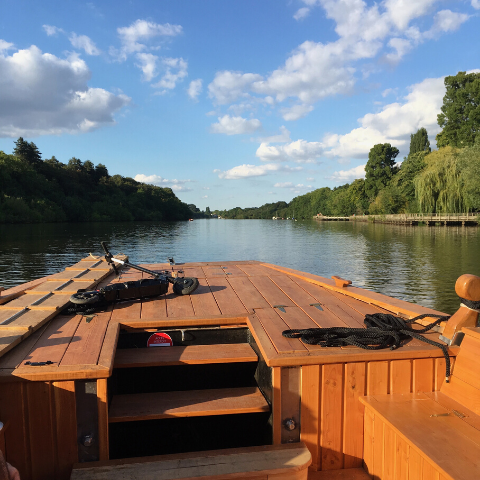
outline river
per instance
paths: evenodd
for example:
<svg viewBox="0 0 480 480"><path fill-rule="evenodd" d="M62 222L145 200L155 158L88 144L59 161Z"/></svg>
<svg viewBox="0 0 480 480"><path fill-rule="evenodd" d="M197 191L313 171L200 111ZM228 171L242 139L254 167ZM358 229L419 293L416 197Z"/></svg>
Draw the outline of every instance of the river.
<svg viewBox="0 0 480 480"><path fill-rule="evenodd" d="M345 222L337 222L205 219L191 222L0 225L0 285L6 288L59 271L91 253L101 255L100 241L107 241L112 252L128 254L132 263L160 263L172 256L177 262L206 261L259 260L327 277L335 275L352 280L352 284L449 313L456 311L459 303L454 291L455 280L464 273L480 274L480 227L406 226Z"/></svg>

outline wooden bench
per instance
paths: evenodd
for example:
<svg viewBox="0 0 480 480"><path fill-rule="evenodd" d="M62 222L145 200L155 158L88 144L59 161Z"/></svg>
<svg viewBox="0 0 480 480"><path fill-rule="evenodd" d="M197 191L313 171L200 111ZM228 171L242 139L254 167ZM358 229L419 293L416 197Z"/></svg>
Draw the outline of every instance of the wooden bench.
<svg viewBox="0 0 480 480"><path fill-rule="evenodd" d="M480 480L480 328L463 328L464 338L457 356L449 383L443 382L440 392L387 395L379 395L359 398L365 406L364 429L364 460L367 471L374 479L383 480L411 479L420 480Z"/></svg>
<svg viewBox="0 0 480 480"><path fill-rule="evenodd" d="M252 478L260 480L307 480L308 472L308 467L311 463L311 454L303 443L231 449L171 455L115 460L75 465L72 472L71 480L124 480L132 479L153 480L176 480L198 478L213 480L241 479Z"/></svg>

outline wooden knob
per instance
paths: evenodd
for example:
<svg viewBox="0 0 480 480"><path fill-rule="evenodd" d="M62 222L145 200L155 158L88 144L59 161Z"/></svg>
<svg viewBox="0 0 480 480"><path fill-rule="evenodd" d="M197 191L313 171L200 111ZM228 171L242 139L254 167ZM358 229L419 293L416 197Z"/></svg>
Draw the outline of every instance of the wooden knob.
<svg viewBox="0 0 480 480"><path fill-rule="evenodd" d="M455 286L455 290L458 296L465 299L472 301L480 301L480 277L474 275L468 274L464 274L457 279Z"/></svg>

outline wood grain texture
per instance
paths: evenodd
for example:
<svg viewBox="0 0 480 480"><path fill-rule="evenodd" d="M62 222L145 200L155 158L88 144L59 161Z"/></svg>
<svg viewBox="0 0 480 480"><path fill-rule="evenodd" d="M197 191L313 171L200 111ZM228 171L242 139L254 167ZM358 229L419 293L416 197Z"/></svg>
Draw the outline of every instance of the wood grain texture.
<svg viewBox="0 0 480 480"><path fill-rule="evenodd" d="M321 429L320 442L322 454L322 470L333 470L343 468L344 457L342 450L342 424L343 402L343 372L344 368L343 364L333 364L322 366L322 377L323 379L321 397Z"/></svg>
<svg viewBox="0 0 480 480"><path fill-rule="evenodd" d="M235 315L246 314L247 310L242 303L226 278L216 277L207 279L207 282L215 298L217 304L223 316L224 315Z"/></svg>
<svg viewBox="0 0 480 480"><path fill-rule="evenodd" d="M214 345L201 345L181 346L165 348L122 349L117 351L114 364L115 368L123 368L142 367L195 364L233 363L244 362L254 362L258 361L258 357L249 344L216 344Z"/></svg>
<svg viewBox="0 0 480 480"><path fill-rule="evenodd" d="M191 301L193 306L194 312L196 316L203 317L221 314L220 310L206 280L202 278L199 278L199 285L197 288L190 296Z"/></svg>
<svg viewBox="0 0 480 480"><path fill-rule="evenodd" d="M362 466L363 452L363 432L364 406L359 402L359 397L365 395L366 363L346 363L344 375L345 380L344 395L343 445L344 461L344 468L356 468Z"/></svg>
<svg viewBox="0 0 480 480"><path fill-rule="evenodd" d="M375 416L371 408L366 408L364 416L364 456L363 458L364 468L371 478L373 478L374 466L374 434Z"/></svg>
<svg viewBox="0 0 480 480"><path fill-rule="evenodd" d="M269 308L270 305L260 293L247 276L235 276L227 280L248 311L252 312L258 308Z"/></svg>
<svg viewBox="0 0 480 480"><path fill-rule="evenodd" d="M271 278L264 276L255 276L250 278L250 280L256 288L272 307L277 305L286 306L295 306L295 303L275 284Z"/></svg>
<svg viewBox="0 0 480 480"><path fill-rule="evenodd" d="M434 387L433 383L434 377L434 359L418 359L413 361L413 392L432 392Z"/></svg>
<svg viewBox="0 0 480 480"><path fill-rule="evenodd" d="M367 367L367 389L366 394L368 395L387 394L389 387L389 361L381 361L379 362L368 362Z"/></svg>
<svg viewBox="0 0 480 480"><path fill-rule="evenodd" d="M282 415L282 408L281 401L282 375L280 367L276 367L272 369L272 411L273 423L272 427L273 431L273 445L281 445Z"/></svg>
<svg viewBox="0 0 480 480"><path fill-rule="evenodd" d="M165 296L167 307L167 318L178 318L194 316L195 314L193 309L192 302L189 295L177 295L172 293Z"/></svg>
<svg viewBox="0 0 480 480"><path fill-rule="evenodd" d="M411 393L412 377L412 360L393 360L390 365L390 394L405 393Z"/></svg>
<svg viewBox="0 0 480 480"><path fill-rule="evenodd" d="M97 382L97 402L98 414L99 460L109 460L109 429L108 400L107 379L99 379Z"/></svg>
<svg viewBox="0 0 480 480"><path fill-rule="evenodd" d="M321 457L319 444L320 436L319 424L320 416L320 397L321 369L320 365L302 366L301 389L301 439L310 451L312 455L312 469L321 470Z"/></svg>
<svg viewBox="0 0 480 480"><path fill-rule="evenodd" d="M173 392L121 395L114 396L110 409L109 422L120 422L179 417L183 417L262 412L269 411L269 407L259 389L255 387L206 390L196 390Z"/></svg>

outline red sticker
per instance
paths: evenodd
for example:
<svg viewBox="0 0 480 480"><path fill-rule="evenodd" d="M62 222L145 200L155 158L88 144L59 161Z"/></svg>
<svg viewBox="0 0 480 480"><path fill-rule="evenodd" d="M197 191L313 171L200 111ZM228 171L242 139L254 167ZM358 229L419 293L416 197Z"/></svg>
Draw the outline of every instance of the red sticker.
<svg viewBox="0 0 480 480"><path fill-rule="evenodd" d="M150 336L147 342L147 347L168 347L173 345L173 343L172 339L168 334L164 333L155 333Z"/></svg>

